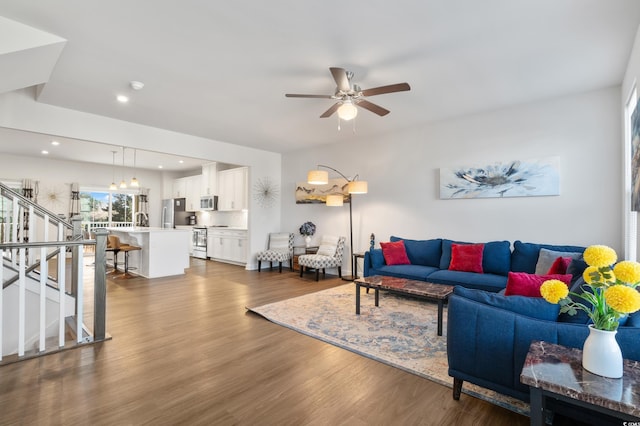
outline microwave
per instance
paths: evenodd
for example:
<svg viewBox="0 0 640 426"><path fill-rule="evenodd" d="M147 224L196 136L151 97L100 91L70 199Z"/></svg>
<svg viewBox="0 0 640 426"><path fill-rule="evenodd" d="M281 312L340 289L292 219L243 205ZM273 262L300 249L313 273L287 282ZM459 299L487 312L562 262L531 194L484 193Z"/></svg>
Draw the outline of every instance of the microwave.
<svg viewBox="0 0 640 426"><path fill-rule="evenodd" d="M215 196L202 196L200 200L200 210L217 210L218 208L218 196L213 195Z"/></svg>

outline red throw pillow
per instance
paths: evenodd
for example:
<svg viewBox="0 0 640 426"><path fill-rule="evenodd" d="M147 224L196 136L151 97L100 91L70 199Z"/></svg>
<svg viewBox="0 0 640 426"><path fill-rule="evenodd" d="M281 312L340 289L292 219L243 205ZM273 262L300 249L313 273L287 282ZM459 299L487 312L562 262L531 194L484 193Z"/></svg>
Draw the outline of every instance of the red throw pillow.
<svg viewBox="0 0 640 426"><path fill-rule="evenodd" d="M380 244L386 264L389 265L397 265L410 264L410 260L408 258L404 244L404 241L401 240L396 242L381 242Z"/></svg>
<svg viewBox="0 0 640 426"><path fill-rule="evenodd" d="M554 279L560 280L569 286L571 281L572 275L570 274L558 274L538 275L519 272L509 272L505 293L506 296L513 295L517 295L531 297L541 297L540 290L541 285L547 280Z"/></svg>
<svg viewBox="0 0 640 426"><path fill-rule="evenodd" d="M572 260L572 257L558 257L554 262L547 273L548 274L566 274L568 267Z"/></svg>
<svg viewBox="0 0 640 426"><path fill-rule="evenodd" d="M451 259L449 267L449 270L468 272L484 273L482 265L484 244L452 244L451 253Z"/></svg>

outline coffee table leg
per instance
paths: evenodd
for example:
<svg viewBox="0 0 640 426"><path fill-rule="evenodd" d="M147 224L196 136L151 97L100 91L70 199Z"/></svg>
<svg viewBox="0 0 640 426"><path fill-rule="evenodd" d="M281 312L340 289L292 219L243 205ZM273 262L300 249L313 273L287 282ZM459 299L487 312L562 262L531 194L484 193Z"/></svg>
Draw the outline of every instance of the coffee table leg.
<svg viewBox="0 0 640 426"><path fill-rule="evenodd" d="M544 408L545 410L545 398L540 388L530 387L530 425L545 425Z"/></svg>
<svg viewBox="0 0 640 426"><path fill-rule="evenodd" d="M442 336L442 325L443 307L444 301L442 300L438 300L438 313L437 334L438 336Z"/></svg>
<svg viewBox="0 0 640 426"><path fill-rule="evenodd" d="M356 310L356 315L359 315L360 313L360 285L356 283L356 296L355 300Z"/></svg>
<svg viewBox="0 0 640 426"><path fill-rule="evenodd" d="M378 307L379 305L379 290L377 287L375 290L375 306Z"/></svg>

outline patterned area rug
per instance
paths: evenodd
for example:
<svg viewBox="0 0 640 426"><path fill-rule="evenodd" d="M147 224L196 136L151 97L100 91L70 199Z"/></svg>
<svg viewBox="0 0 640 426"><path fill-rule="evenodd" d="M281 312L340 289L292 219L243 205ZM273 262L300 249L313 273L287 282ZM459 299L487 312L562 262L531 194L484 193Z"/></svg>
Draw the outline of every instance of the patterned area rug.
<svg viewBox="0 0 640 426"><path fill-rule="evenodd" d="M446 307L443 320L443 336L437 336L437 304L399 296L380 291L380 307L374 307L374 292L367 293L361 288L361 315L355 315L355 285L349 284L254 308L248 309L275 323L356 353L401 369L452 388L453 379L448 376L448 364L446 350ZM530 407L523 402L465 382L462 392L527 416Z"/></svg>

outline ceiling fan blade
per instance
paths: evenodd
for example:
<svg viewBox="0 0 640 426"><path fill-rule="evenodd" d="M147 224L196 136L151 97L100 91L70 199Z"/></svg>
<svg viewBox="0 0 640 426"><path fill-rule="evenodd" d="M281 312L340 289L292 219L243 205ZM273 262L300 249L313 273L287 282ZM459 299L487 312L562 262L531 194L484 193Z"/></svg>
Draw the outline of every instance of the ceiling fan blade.
<svg viewBox="0 0 640 426"><path fill-rule="evenodd" d="M319 117L322 118L326 118L331 116L338 108L341 104L342 103L338 102L333 105Z"/></svg>
<svg viewBox="0 0 640 426"><path fill-rule="evenodd" d="M399 84L388 85L370 89L362 90L362 95L367 96L371 96L383 94L410 90L410 87L408 83L397 83Z"/></svg>
<svg viewBox="0 0 640 426"><path fill-rule="evenodd" d="M331 99L333 95L323 95L303 94L285 94L286 97L301 98L320 98Z"/></svg>
<svg viewBox="0 0 640 426"><path fill-rule="evenodd" d="M384 116L391 112L390 111L384 108L370 102L362 99L357 101L356 105L357 105L370 111L380 116Z"/></svg>
<svg viewBox="0 0 640 426"><path fill-rule="evenodd" d="M351 90L350 84L347 76L347 72L344 68L331 67L330 70L335 81L337 85L338 90L346 92Z"/></svg>

